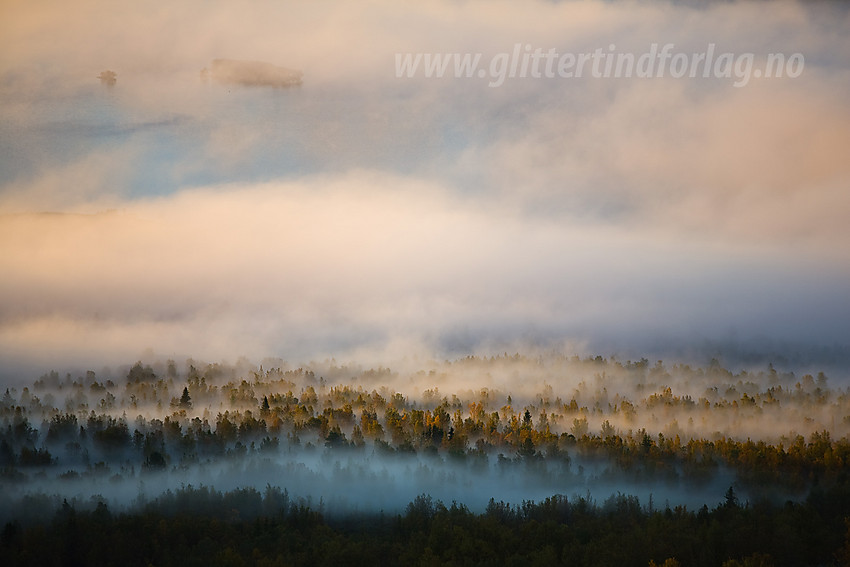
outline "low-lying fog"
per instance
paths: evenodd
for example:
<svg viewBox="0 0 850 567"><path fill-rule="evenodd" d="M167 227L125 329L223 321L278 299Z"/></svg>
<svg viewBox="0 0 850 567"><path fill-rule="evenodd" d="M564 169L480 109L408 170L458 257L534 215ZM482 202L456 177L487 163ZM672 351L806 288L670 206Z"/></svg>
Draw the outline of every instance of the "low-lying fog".
<svg viewBox="0 0 850 567"><path fill-rule="evenodd" d="M262 493L267 486L284 488L292 500L300 501L331 516L353 512L374 512L399 513L421 493L446 503L459 502L475 512L483 512L490 498L516 505L528 500L539 501L554 494L589 497L600 504L609 497L619 493L637 496L644 507L684 506L694 511L705 504L711 509L723 501L725 492L735 483L734 473L720 471L710 478L696 481L685 478L648 478L640 481L617 472L609 462L577 458L558 462L505 461L496 456L456 460L451 457L413 455L384 455L372 450L339 452L321 448L301 449L290 448L279 452L240 455L157 472L105 466L77 474L55 468L18 483L4 482L0 506L0 520L38 518L54 510L24 510L18 506L25 495L48 495L57 506L64 499L86 508L103 499L112 509L128 510L156 499L167 490L175 491L187 487L208 487L222 492L251 487ZM745 500L746 492L738 489L739 499Z"/></svg>
<svg viewBox="0 0 850 567"><path fill-rule="evenodd" d="M742 502L751 497L780 501L805 497L805 485L767 486L742 482L734 469L703 454L704 449L686 449L686 444L753 440L785 449L806 445L806 439L845 439L850 429L850 398L841 376L797 374L770 366L732 373L715 361L706 367L549 354L532 356L468 357L452 361L409 361L395 370L324 362L297 369L278 359L255 365L243 359L236 364L165 361L75 375L46 374L24 389L8 388L0 405L1 516L38 516L46 511L20 505L25 496L47 495L55 505L65 498L84 506L101 499L121 510L155 500L167 490L204 486L218 491L279 486L293 499L328 513L399 511L423 492L448 504L454 500L477 512L492 499L517 504L554 495L589 496L599 503L616 493L638 496L643 506L717 506L732 485ZM631 443L631 452L605 451Z"/></svg>

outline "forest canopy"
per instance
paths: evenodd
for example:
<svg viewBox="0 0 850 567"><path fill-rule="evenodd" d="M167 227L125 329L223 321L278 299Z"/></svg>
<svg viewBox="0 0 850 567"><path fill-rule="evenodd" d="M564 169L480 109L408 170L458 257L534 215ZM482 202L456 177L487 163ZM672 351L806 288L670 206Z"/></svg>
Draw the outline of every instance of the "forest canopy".
<svg viewBox="0 0 850 567"><path fill-rule="evenodd" d="M330 538L343 549L373 545L362 561L383 554L403 563L399 541L444 561L454 545L478 545L493 553L504 529L530 530L540 545L514 547L516 557L550 556L571 565L606 547L611 522L624 525L638 565L672 558L692 564L710 564L765 554L778 564L791 564L773 546L788 545L787 529L796 534L801 551L784 556L837 560L844 544L844 518L850 518L846 464L850 455L850 395L823 373L799 375L769 366L763 370L731 372L715 360L705 367L552 354L534 357L507 355L424 363L417 369L365 368L328 362L293 368L281 360L254 363L139 362L120 370L79 374L49 372L20 390L9 388L2 394L0 444L3 544L26 563L33 534L47 530L62 542L69 521L96 540L99 522L120 534L154 518L180 533L187 513L237 539L252 524L271 531L308 530L310 538ZM116 559L83 538L74 552L111 562ZM245 549L221 545L207 556L213 563L230 552L245 558ZM739 535L753 518L770 529L759 537ZM673 535L667 543L645 536L662 525ZM696 541L715 540L714 555L696 552ZM814 529L807 536L788 526L805 518ZM208 527L184 537L203 547ZM293 544L280 558L315 553ZM423 543L430 538L447 542L443 549ZM364 515L372 528L352 529ZM465 533L455 541L440 530ZM575 547L582 529L592 536Z"/></svg>

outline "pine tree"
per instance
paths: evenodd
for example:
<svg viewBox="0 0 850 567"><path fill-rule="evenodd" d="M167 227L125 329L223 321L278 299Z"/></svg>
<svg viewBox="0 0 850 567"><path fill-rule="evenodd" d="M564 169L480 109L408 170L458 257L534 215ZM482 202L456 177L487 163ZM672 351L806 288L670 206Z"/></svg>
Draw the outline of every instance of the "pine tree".
<svg viewBox="0 0 850 567"><path fill-rule="evenodd" d="M182 395L180 401L180 406L184 408L191 408L192 406L191 398L187 387L184 387Z"/></svg>
<svg viewBox="0 0 850 567"><path fill-rule="evenodd" d="M730 486L725 495L725 503L726 507L732 508L737 507L738 503L738 499L735 493L733 486Z"/></svg>

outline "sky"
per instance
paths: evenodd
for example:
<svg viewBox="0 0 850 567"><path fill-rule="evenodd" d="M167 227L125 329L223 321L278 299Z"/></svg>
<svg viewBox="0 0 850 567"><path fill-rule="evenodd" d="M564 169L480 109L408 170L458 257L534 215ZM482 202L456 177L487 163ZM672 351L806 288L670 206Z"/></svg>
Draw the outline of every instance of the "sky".
<svg viewBox="0 0 850 567"><path fill-rule="evenodd" d="M142 3L81 0L71 12L65 3L6 0L0 11L0 376L30 379L48 369L126 364L144 356L225 360L274 356L298 362L329 357L368 363L416 355L445 356L542 348L581 354L705 358L719 353L770 353L812 364L850 363L850 104L850 12L829 2L481 2L220 2ZM729 76L511 77L494 87L492 77L398 76L395 59L406 54L482 53L483 66L518 47L563 53L647 53L654 44L688 55L708 50L752 57L757 69L769 54L801 55L805 67L783 77ZM222 84L200 79L215 58L265 62L303 72L303 84L287 88ZM104 69L118 74L112 87L97 80Z"/></svg>

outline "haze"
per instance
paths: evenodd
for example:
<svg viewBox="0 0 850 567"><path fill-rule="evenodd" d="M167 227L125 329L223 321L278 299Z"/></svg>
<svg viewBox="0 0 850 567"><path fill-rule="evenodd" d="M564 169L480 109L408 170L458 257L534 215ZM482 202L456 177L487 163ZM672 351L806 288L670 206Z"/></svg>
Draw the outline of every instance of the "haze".
<svg viewBox="0 0 850 567"><path fill-rule="evenodd" d="M39 3L5 2L0 10L0 353L5 381L28 381L51 368L95 368L135 360L148 350L161 357L326 359L391 362L406 357L556 347L568 353L709 359L716 351L781 353L805 366L846 365L850 320L850 193L850 107L848 9L831 3L642 4L627 2L471 2L398 6L393 2L244 4L197 2L153 6L124 2ZM641 52L652 43L673 43L684 52L701 51L710 43L732 52L805 54L805 71L797 78L753 80L742 88L722 79L514 79L495 89L476 79L396 78L395 53L494 53L510 51L516 42L580 53L615 43L618 49ZM256 61L303 72L303 85L287 88L204 83L199 72L217 58ZM107 69L117 73L116 85L101 84L97 77Z"/></svg>
<svg viewBox="0 0 850 567"><path fill-rule="evenodd" d="M335 515L366 511L396 513L422 493L447 502L456 501L482 512L492 497L517 504L558 494L606 499L617 492L638 496L644 504L686 505L692 510L716 505L731 484L740 497L779 502L802 499L820 480L793 472L800 456L827 446L830 466L840 470L850 424L847 388L832 388L826 374L799 376L770 367L758 372L734 374L714 363L708 368L561 356L551 354L538 356L466 357L450 362L424 361L409 370L364 368L328 363L293 369L283 361L267 359L259 367L243 359L236 365L162 361L76 377L51 372L19 391L11 387L2 396L0 519L38 517L68 498L85 505L102 499L125 510L164 496L165 490L204 486L221 491L283 486L291 497ZM50 499L40 506L22 503L28 497ZM777 475L754 475L753 462Z"/></svg>

